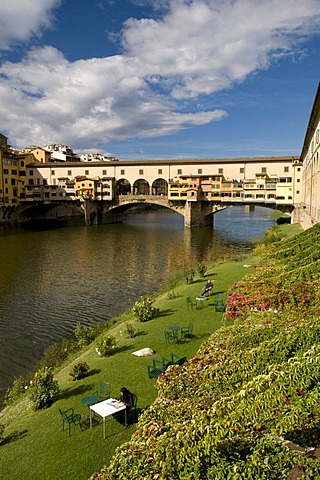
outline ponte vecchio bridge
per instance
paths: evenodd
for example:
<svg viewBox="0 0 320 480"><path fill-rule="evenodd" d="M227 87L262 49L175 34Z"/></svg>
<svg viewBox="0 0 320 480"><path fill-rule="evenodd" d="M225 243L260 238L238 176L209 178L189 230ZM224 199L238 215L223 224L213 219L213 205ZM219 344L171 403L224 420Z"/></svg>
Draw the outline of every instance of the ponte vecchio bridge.
<svg viewBox="0 0 320 480"><path fill-rule="evenodd" d="M302 190L302 165L298 156L279 157L161 160L95 162L89 163L80 162L40 163L28 165L27 176L26 199L18 205L17 214L26 219L67 215L67 207L84 215L86 224L107 223L121 220L122 212L139 204L155 204L169 208L183 215L187 227L210 225L213 223L213 216L219 210L236 205L245 205L251 208L257 205L281 210L290 214L294 209L294 205L300 203Z"/></svg>

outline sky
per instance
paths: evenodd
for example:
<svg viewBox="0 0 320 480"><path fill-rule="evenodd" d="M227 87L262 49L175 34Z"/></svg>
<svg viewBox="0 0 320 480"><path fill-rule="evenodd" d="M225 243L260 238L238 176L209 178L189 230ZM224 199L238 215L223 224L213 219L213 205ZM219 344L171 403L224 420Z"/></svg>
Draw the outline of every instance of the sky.
<svg viewBox="0 0 320 480"><path fill-rule="evenodd" d="M0 29L0 132L7 136L9 144L16 148L23 148L29 145L43 146L49 143L61 143L69 146L77 153L98 152L114 156L120 160L242 157L300 155L320 75L320 0L1 0Z"/></svg>

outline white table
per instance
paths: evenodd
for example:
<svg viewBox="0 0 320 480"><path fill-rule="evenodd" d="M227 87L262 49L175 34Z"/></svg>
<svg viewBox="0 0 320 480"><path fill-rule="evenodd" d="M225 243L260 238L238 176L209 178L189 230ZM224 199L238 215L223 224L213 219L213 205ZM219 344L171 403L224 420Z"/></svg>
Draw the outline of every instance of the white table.
<svg viewBox="0 0 320 480"><path fill-rule="evenodd" d="M105 440L105 421L106 417L117 413L121 411L125 410L125 425L127 425L127 413L125 404L113 398L108 399L90 406L90 428L92 428L92 411L100 415L103 419L103 437Z"/></svg>

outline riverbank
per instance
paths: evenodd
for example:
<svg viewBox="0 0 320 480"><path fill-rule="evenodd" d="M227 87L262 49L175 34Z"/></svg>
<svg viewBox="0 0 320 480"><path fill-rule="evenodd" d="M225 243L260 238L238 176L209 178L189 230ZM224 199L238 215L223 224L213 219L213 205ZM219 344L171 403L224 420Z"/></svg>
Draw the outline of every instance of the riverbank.
<svg viewBox="0 0 320 480"><path fill-rule="evenodd" d="M1 447L0 472L2 480L9 480L23 476L24 480L50 480L54 479L73 480L85 480L109 462L116 448L129 439L137 426L131 425L125 429L114 421L107 421L107 439L103 440L101 423L94 426L92 430L84 422L84 431L73 427L71 436L62 431L58 408L72 408L85 419L88 412L87 407L81 404L82 398L93 392L99 382L108 381L111 385L111 395L117 398L121 387L125 386L136 393L138 398L138 413L151 406L157 396L156 380L147 378L147 367L151 359L132 356L132 352L147 347L151 348L156 352L153 358L168 357L171 352L189 359L193 357L201 345L214 331L220 327L223 314L214 311L212 296L200 310L187 310L186 296L194 298L199 294L206 279L211 278L214 282L214 292L221 292L225 300L228 287L251 270L242 266L251 262L247 259L208 266L205 277L196 276L193 283L188 285L183 281L167 291L163 291L156 297L154 306L160 309L160 315L147 323L140 323L135 320L131 310L115 318L107 333L115 338L117 343L114 355L106 358L98 356L95 345L91 345L57 371L55 377L59 384L61 392L52 406L46 410L34 412L27 396L13 407L8 407L0 413L0 423L5 425L4 443ZM172 345L165 345L164 331L171 325L187 326L190 322L194 323L194 336L191 340ZM70 375L73 365L80 362L87 362L90 368L89 376L74 383ZM125 329L128 322L138 334L133 338L126 338Z"/></svg>

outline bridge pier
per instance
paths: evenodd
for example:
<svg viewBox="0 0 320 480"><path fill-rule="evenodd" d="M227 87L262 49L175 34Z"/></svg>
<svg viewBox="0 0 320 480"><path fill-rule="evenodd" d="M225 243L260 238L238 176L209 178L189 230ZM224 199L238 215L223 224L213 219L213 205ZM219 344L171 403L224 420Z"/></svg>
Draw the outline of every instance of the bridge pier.
<svg viewBox="0 0 320 480"><path fill-rule="evenodd" d="M207 202L203 202L199 201L195 202L191 201L186 201L184 209L184 219L185 219L184 223L185 227L191 227L189 228L195 227L212 226L213 224L212 206Z"/></svg>
<svg viewBox="0 0 320 480"><path fill-rule="evenodd" d="M245 212L254 212L255 210L255 205L253 204L249 204L251 205L245 205Z"/></svg>
<svg viewBox="0 0 320 480"><path fill-rule="evenodd" d="M102 224L103 212L103 208L100 201L93 201L90 199L86 199L84 203L82 205L83 211L84 209L85 224L88 225L98 225Z"/></svg>

